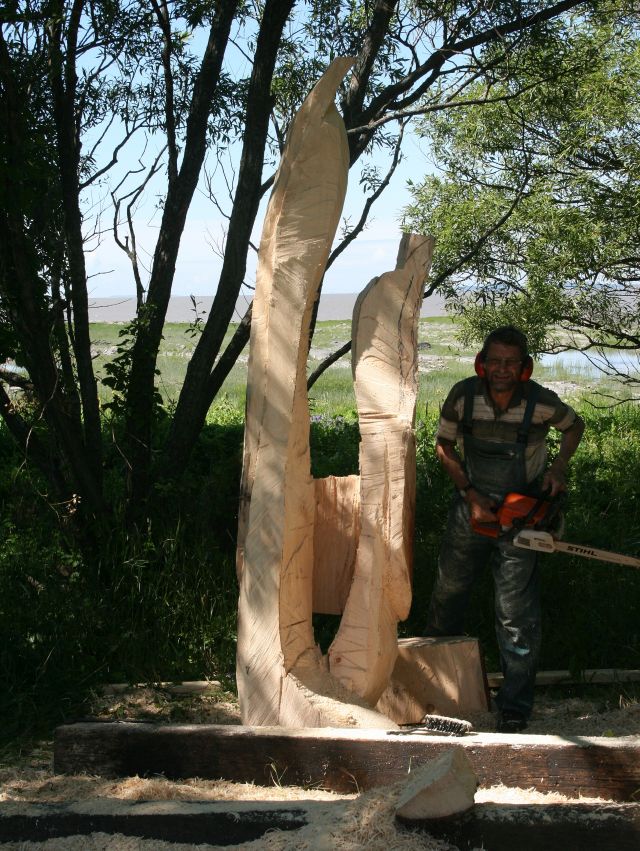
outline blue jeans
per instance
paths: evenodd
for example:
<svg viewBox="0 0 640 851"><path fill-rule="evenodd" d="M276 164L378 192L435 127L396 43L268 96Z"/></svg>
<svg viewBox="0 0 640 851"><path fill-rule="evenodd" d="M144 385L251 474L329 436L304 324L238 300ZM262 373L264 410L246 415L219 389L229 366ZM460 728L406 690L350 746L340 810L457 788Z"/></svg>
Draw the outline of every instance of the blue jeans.
<svg viewBox="0 0 640 851"><path fill-rule="evenodd" d="M471 529L468 506L457 497L450 510L440 552L437 577L430 603L425 635L459 635L464 633L464 620L474 580L490 561L492 567L495 593L495 626L504 681L496 699L499 710L516 710L528 718L533 706L535 676L539 657L541 640L539 578L536 553L516 547L509 542L476 534Z"/></svg>

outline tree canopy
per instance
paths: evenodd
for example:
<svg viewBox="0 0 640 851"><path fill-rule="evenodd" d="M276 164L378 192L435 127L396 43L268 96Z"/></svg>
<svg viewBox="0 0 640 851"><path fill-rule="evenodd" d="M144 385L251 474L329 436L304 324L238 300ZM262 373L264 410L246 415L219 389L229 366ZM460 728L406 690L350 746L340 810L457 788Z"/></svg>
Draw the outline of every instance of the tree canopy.
<svg viewBox="0 0 640 851"><path fill-rule="evenodd" d="M143 521L154 486L174 480L182 473L221 384L248 338L249 312L225 351L222 345L245 277L252 230L294 111L332 57L347 53L357 58L338 100L348 133L351 164L357 165L370 192L361 219L334 250L334 256L363 229L367 212L389 180L371 166L372 151L387 149L391 174L400 154L404 124L418 115L462 114L462 102L481 99L489 109L495 91L508 83L522 56L531 55L526 78L532 86L558 69L553 57L574 11L585 21L597 12L598 2L515 0L482 3L378 0L370 4L327 0L295 5L293 0L171 2L167 0L37 0L4 4L0 41L0 356L13 358L26 369L32 404L17 407L6 394L7 376L0 371L0 408L5 422L29 459L46 473L54 499L95 534L108 534L125 499L129 523ZM221 272L210 284L215 296L174 410L163 409L157 395L157 358L187 215L197 188L210 185L206 177L228 154L234 158L226 195L211 197L212 206L228 211ZM87 256L99 239L115 238L131 262L131 289L139 307L108 377L114 394L109 429L118 449L105 455L104 422L92 360L88 308ZM143 246L152 260L145 270L137 232L136 208L145 193L157 196L159 222L155 244ZM127 149L138 164L124 175L117 169ZM536 68L534 56L547 56Z"/></svg>
<svg viewBox="0 0 640 851"><path fill-rule="evenodd" d="M570 26L556 26L544 44L527 45L491 91L491 103L484 102L480 85L467 94L474 103L424 119L420 131L432 141L435 162L441 171L412 186L413 202L406 212L406 225L433 232L439 243L434 262L437 285L461 314L467 338L480 340L490 328L509 321L527 330L535 351L555 351L570 347L598 352L606 347L628 352L640 351L640 250L638 210L640 205L640 51L636 21L620 14L620 8L605 7L590 20L576 14ZM610 364L609 371L632 383L635 377Z"/></svg>

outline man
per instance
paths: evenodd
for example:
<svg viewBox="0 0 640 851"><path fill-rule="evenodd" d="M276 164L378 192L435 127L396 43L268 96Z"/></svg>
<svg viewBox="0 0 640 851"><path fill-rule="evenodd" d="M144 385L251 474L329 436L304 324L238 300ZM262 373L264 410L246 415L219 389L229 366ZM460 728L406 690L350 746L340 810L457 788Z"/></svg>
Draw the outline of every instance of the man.
<svg viewBox="0 0 640 851"><path fill-rule="evenodd" d="M497 522L495 511L508 492L553 496L566 489L565 476L568 463L578 446L584 430L584 421L552 391L529 379L533 368L525 335L513 326L503 326L488 335L475 361L477 375L454 385L442 408L436 443L437 456L458 491L452 504L440 553L437 577L429 608L426 636L453 635L464 633L464 616L474 578L490 559L494 577L496 630L504 682L495 699L499 712L497 729L505 733L525 730L532 709L534 685L540 646L540 609L536 552L515 547L508 539L492 538L473 532L470 519L483 523ZM551 426L563 433L558 455L547 468L546 436Z"/></svg>

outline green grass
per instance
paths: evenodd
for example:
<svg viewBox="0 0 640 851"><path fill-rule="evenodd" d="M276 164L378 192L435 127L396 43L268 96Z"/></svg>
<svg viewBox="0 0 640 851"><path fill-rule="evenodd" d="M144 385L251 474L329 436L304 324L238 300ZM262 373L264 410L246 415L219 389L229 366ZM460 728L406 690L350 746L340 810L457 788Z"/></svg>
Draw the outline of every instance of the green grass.
<svg viewBox="0 0 640 851"><path fill-rule="evenodd" d="M418 339L420 348L418 418L423 415L425 408L437 411L452 384L472 373L476 348L462 346L457 338L457 322L451 316L420 319ZM170 405L177 400L189 360L198 339L188 324L167 323L158 359L158 388L165 403ZM575 366L569 369L561 365L543 366L536 364L534 377L542 383L556 385L561 396L573 400L587 399L596 404L602 404L602 394L616 394L628 399L629 392L609 378L592 376L586 367ZM351 371L351 355L347 354L322 375L310 392L311 413L333 415L354 415L356 408ZM309 374L326 356L351 339L351 322L344 319L317 323L309 358ZM104 367L115 355L123 325L97 322L90 327L95 356L94 365L99 380L105 375ZM248 345L222 387L221 394L240 410L244 407L248 351ZM112 391L99 384L101 401L109 401ZM225 343L229 340L235 329L235 324L227 332Z"/></svg>

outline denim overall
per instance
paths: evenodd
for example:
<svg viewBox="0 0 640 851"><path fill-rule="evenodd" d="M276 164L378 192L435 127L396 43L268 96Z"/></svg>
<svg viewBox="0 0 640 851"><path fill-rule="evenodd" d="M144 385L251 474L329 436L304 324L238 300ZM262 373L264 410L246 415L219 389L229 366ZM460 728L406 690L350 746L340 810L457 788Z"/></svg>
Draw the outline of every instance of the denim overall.
<svg viewBox="0 0 640 851"><path fill-rule="evenodd" d="M437 577L429 608L426 635L459 635L464 633L464 617L475 577L491 562L495 592L495 625L504 683L495 700L500 710L516 710L528 718L532 709L535 677L540 647L540 623L539 582L536 553L516 547L507 539L491 538L475 533L471 527L469 506L457 495L450 509L440 552ZM525 413L515 443L501 443L480 439L472 435L472 409L476 378L467 379L463 424L464 462L467 475L474 488L500 502L508 492L531 493L534 487L526 479L525 451L537 394L537 385L531 385Z"/></svg>

